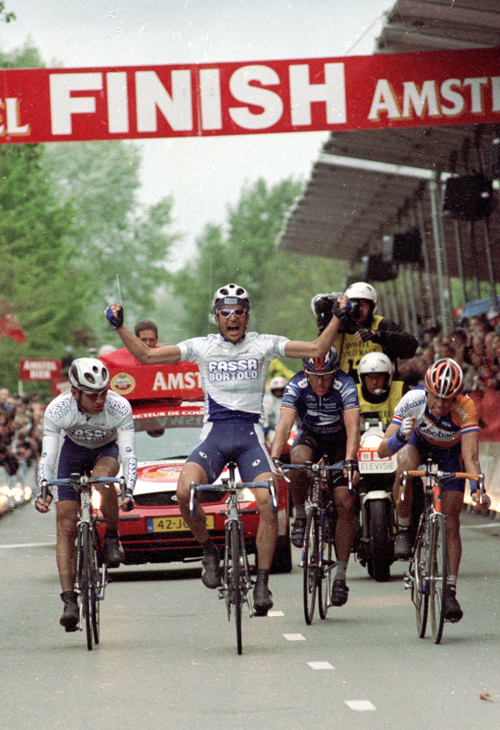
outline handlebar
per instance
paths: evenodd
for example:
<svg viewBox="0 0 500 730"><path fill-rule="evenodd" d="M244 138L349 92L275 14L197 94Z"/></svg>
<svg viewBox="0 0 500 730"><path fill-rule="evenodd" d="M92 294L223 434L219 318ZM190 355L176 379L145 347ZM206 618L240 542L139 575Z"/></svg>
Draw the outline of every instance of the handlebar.
<svg viewBox="0 0 500 730"><path fill-rule="evenodd" d="M267 481L259 482L230 483L228 479L223 479L221 485L207 484L198 484L194 481L190 483L190 491L189 506L191 517L196 517L196 496L198 492L204 491L221 492L229 494L234 494L240 492L246 488L252 489L257 488L264 488L269 490L271 501L271 508L274 515L278 510L278 505L274 480L270 477Z"/></svg>
<svg viewBox="0 0 500 730"><path fill-rule="evenodd" d="M483 497L485 493L484 484L484 473L474 474L466 472L445 472L440 470L432 471L428 468L427 469L413 470L405 470L402 475L401 490L401 501L404 501L404 498L406 487L408 477L424 477L431 478L440 483L442 480L454 478L462 479L466 479L478 482L479 496L479 503L483 503Z"/></svg>
<svg viewBox="0 0 500 730"><path fill-rule="evenodd" d="M353 465L352 463L345 465L343 461L339 461L332 465L327 465L310 461L307 461L302 464L284 464L278 461L280 469L284 471L296 469L306 471L312 476L325 471L325 472L330 471L343 472L344 468L347 470L348 488L350 495L354 494L353 481Z"/></svg>
<svg viewBox="0 0 500 730"><path fill-rule="evenodd" d="M42 480L41 485L41 492L43 501L46 501L49 486L54 486L67 484L71 484L76 490L81 491L94 484L107 483L118 483L120 486L121 497L124 501L126 497L126 482L123 476L121 477L94 477L77 474L73 474L68 478L64 478L48 480Z"/></svg>

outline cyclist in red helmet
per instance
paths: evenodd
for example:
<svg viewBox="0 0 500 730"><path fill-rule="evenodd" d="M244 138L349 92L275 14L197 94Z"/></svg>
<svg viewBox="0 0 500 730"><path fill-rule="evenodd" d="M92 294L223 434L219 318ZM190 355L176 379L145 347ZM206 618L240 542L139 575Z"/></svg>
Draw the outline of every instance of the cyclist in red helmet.
<svg viewBox="0 0 500 730"><path fill-rule="evenodd" d="M319 462L325 454L331 464L344 460L345 466L352 463L354 485L359 481L357 454L360 438L360 412L356 385L353 378L338 369L339 354L333 346L325 357L302 359L303 370L291 378L283 395L280 418L271 450L272 458L279 457L288 441L291 429L297 417L300 421L300 428L290 450L291 463L300 464L308 461ZM332 605L341 606L347 602L346 570L356 533L355 496L349 493L346 482L334 488L334 497L338 515L336 530L337 567L332 588ZM291 538L295 546L302 547L306 525L305 499L307 494L308 480L302 472L298 470L289 472L290 488L294 505L294 519ZM347 470L343 473L347 480Z"/></svg>
<svg viewBox="0 0 500 730"><path fill-rule="evenodd" d="M398 466L394 489L398 519L398 531L395 547L395 556L400 559L409 559L413 550L409 532L411 507L413 496L410 482L408 484L403 504L399 498L401 476L403 471L416 469L429 457L444 471L465 471L474 474L480 474L477 414L474 401L462 392L464 378L460 366L452 358L443 358L432 364L426 371L423 385L409 391L399 402L378 453L382 458L398 452ZM460 534L460 515L464 500L465 480L455 479L446 482L442 489L442 509L446 519L446 531L450 572L445 599L445 620L456 622L462 618L463 612L456 598L456 586L462 549ZM490 501L487 495L482 503L478 503L477 482L470 482L472 499L475 507L483 511L489 509Z"/></svg>

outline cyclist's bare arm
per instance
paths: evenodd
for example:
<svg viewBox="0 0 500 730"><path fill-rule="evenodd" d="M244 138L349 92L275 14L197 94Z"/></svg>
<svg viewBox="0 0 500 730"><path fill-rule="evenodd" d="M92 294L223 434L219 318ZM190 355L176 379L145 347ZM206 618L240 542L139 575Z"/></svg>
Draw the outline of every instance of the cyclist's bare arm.
<svg viewBox="0 0 500 730"><path fill-rule="evenodd" d="M290 341L285 344L285 356L295 358L324 357L331 347L338 333L341 320L334 314L328 325L318 337L317 339L311 342L297 341ZM344 309L347 301L347 297L343 296L338 299L340 307Z"/></svg>
<svg viewBox="0 0 500 730"><path fill-rule="evenodd" d="M344 412L344 423L347 434L347 438L345 460L356 460L360 442L360 409L356 408L352 408Z"/></svg>
<svg viewBox="0 0 500 730"><path fill-rule="evenodd" d="M477 474L481 473L481 469L479 461L479 443L478 432L473 432L462 435L461 442L462 456L464 463L465 472L472 474ZM487 511L491 505L491 501L488 495L484 494L480 504L478 490L471 493L474 508L480 511Z"/></svg>
<svg viewBox="0 0 500 730"><path fill-rule="evenodd" d="M180 348L176 345L167 345L154 348L150 348L123 325L115 329L125 346L134 357L142 364L167 364L179 362L181 358L181 353ZM115 314L122 309L121 305L112 304L111 308Z"/></svg>
<svg viewBox="0 0 500 730"><path fill-rule="evenodd" d="M280 418L275 433L271 450L271 458L279 458L284 450L297 415L297 411L295 409L287 407L281 407L280 412Z"/></svg>

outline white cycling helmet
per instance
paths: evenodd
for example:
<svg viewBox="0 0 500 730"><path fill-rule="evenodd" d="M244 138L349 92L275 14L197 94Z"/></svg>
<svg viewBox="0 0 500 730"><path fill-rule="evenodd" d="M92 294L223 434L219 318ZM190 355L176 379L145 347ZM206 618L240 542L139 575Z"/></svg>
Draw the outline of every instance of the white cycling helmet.
<svg viewBox="0 0 500 730"><path fill-rule="evenodd" d="M288 382L286 378L282 376L275 376L270 382L269 388L271 392L275 390L283 389L286 387L287 383Z"/></svg>
<svg viewBox="0 0 500 730"><path fill-rule="evenodd" d="M364 299L373 302L373 311L375 311L378 300L377 294L375 288L370 284L363 282L356 282L349 286L344 293L350 300L357 299Z"/></svg>
<svg viewBox="0 0 500 730"><path fill-rule="evenodd" d="M72 386L78 390L88 394L98 393L103 391L109 386L110 376L108 369L101 361L95 358L80 358L73 361L70 367L68 376Z"/></svg>
<svg viewBox="0 0 500 730"><path fill-rule="evenodd" d="M243 305L248 311L250 308L250 301L248 293L244 288L233 283L227 285L220 288L215 292L212 305L215 313L220 307L230 305Z"/></svg>
<svg viewBox="0 0 500 730"><path fill-rule="evenodd" d="M357 371L362 386L366 389L365 380L365 375L382 373L386 375L384 387L379 394L377 391L376 395L380 395L389 390L392 382L393 374L393 364L387 355L379 352L371 352L362 357L358 365Z"/></svg>

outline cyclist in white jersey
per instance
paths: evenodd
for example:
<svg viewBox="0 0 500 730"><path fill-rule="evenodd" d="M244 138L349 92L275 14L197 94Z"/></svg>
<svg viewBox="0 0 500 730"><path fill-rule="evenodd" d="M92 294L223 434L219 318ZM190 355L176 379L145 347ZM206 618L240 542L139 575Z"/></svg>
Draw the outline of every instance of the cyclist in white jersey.
<svg viewBox="0 0 500 730"><path fill-rule="evenodd" d="M177 344L150 349L123 326L123 307L113 303L106 311L106 316L131 354L143 364L176 363L182 360L195 361L199 366L205 398L205 421L201 436L201 443L188 458L182 470L177 487L177 498L182 515L203 550L202 582L211 589L220 585L219 554L207 531L205 513L198 503L196 518L191 517L189 507L189 487L191 480L199 483L214 482L229 459L237 462L241 478L245 481L263 481L274 476L275 470L266 448L263 430L263 398L268 367L272 360L279 357L322 357L327 353L339 328L340 320L351 306L346 297L341 299L329 326L313 342L291 341L284 337L247 332L249 318L250 300L244 288L232 283L217 290L213 300L214 319L220 334L186 340ZM268 579L278 533L277 516L272 514L268 490L256 489L255 494L260 516L257 538L258 570L254 593L255 615L265 616L273 604Z"/></svg>
<svg viewBox="0 0 500 730"><path fill-rule="evenodd" d="M69 478L72 473L89 474L95 477L112 477L118 474L120 456L127 485L127 497L120 506L126 511L133 506L132 494L137 477L137 466L134 447L134 428L130 403L126 399L108 389L110 376L102 362L94 358L81 358L73 361L69 373L71 389L54 399L47 408L44 417L44 428L41 457L38 469L38 483L40 488L44 480ZM60 622L68 632L76 630L79 617L77 596L74 591L76 526L78 517L78 495L71 485L60 485L54 489L56 503L57 533L56 559L61 584L64 609ZM119 502L114 484L98 484L97 488L101 496L101 510L107 525L103 555L109 567L118 567L124 556L118 537L118 516ZM35 508L42 513L48 513L53 496L50 492L44 502L40 493L35 500Z"/></svg>

